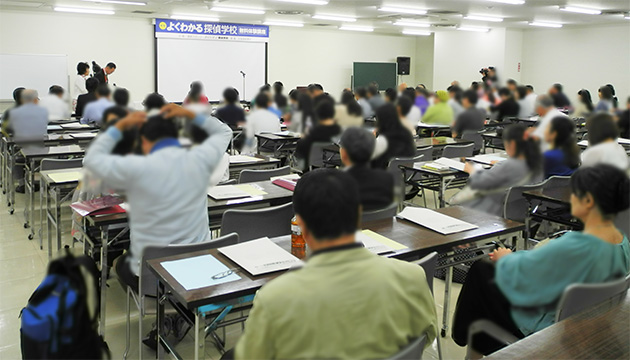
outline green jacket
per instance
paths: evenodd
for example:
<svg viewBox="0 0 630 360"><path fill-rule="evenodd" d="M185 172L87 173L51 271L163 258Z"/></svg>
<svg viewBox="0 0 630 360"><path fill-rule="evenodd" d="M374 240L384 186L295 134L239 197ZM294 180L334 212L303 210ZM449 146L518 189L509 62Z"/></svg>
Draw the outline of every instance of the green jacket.
<svg viewBox="0 0 630 360"><path fill-rule="evenodd" d="M313 256L302 269L285 274L265 285L258 291L243 334L235 349L236 359L361 359L386 358L395 354L412 339L427 333L429 347L437 335L437 320L434 299L426 281L424 270L418 265L374 255L364 247L330 251Z"/></svg>
<svg viewBox="0 0 630 360"><path fill-rule="evenodd" d="M421 120L423 123L430 124L451 125L454 119L454 115L453 111L451 107L448 103L440 102L436 104L429 107L423 116Z"/></svg>

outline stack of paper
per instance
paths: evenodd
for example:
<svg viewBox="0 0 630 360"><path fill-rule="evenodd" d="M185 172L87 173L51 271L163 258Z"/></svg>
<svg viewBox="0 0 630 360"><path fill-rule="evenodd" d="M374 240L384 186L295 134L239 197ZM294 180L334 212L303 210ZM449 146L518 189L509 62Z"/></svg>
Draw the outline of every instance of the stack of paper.
<svg viewBox="0 0 630 360"><path fill-rule="evenodd" d="M225 200L234 199L257 196L265 195L269 194L263 190L259 185L253 184L241 184L237 185L222 185L213 187L208 190L208 195L215 200Z"/></svg>
<svg viewBox="0 0 630 360"><path fill-rule="evenodd" d="M48 131L57 131L62 130L62 127L58 125L48 125L47 128Z"/></svg>
<svg viewBox="0 0 630 360"><path fill-rule="evenodd" d="M463 171L464 171L465 164L460 161L443 157L442 157L438 159L434 161L434 162L448 167L456 170Z"/></svg>
<svg viewBox="0 0 630 360"><path fill-rule="evenodd" d="M231 155L229 160L230 164L244 163L257 162L264 161L264 159L250 156L240 155Z"/></svg>
<svg viewBox="0 0 630 360"><path fill-rule="evenodd" d="M103 212L100 214L111 213L126 212L118 205L124 202L122 199L114 196L109 195L104 197L96 198L91 200L80 202L71 203L70 207L75 211L81 216L90 215L102 210L109 209L112 211Z"/></svg>
<svg viewBox="0 0 630 360"><path fill-rule="evenodd" d="M81 171L68 171L64 172L57 172L48 174L48 177L55 183L59 183L78 182L81 178L82 174Z"/></svg>
<svg viewBox="0 0 630 360"><path fill-rule="evenodd" d="M259 239L217 249L220 253L226 256L243 268L253 276L284 270L296 267L302 266L303 262L296 257L279 246L266 237Z"/></svg>
<svg viewBox="0 0 630 360"><path fill-rule="evenodd" d="M506 155L502 156L498 154L486 154L482 155L478 155L473 157L466 158L469 160L479 163L488 165L492 165L493 162L499 162L507 160L507 159Z"/></svg>
<svg viewBox="0 0 630 360"><path fill-rule="evenodd" d="M77 122L75 122L73 123L62 124L61 127L61 128L66 129L75 129L90 128L90 126L86 124L81 124Z"/></svg>
<svg viewBox="0 0 630 360"><path fill-rule="evenodd" d="M298 174L291 174L287 175L284 175L272 177L269 179L272 181L279 179L290 180L294 180L296 181L300 179L300 175Z"/></svg>
<svg viewBox="0 0 630 360"><path fill-rule="evenodd" d="M190 290L207 287L238 280L241 280L240 276L233 273L227 276L217 279L211 278L218 274L228 272L230 269L210 254L172 261L166 261L161 263L162 267L170 273L173 278L187 290Z"/></svg>
<svg viewBox="0 0 630 360"><path fill-rule="evenodd" d="M88 139L96 137L98 135L95 133L87 132L85 133L75 133L69 134L72 138L79 139Z"/></svg>
<svg viewBox="0 0 630 360"><path fill-rule="evenodd" d="M457 219L426 208L408 207L397 215L397 217L405 219L445 235L447 235L464 231L478 228L478 226Z"/></svg>
<svg viewBox="0 0 630 360"><path fill-rule="evenodd" d="M450 167L449 166L440 164L436 162L430 162L428 163L423 164L425 165L420 166L425 169L439 171L445 171L450 169ZM415 163L413 168L417 168L417 164L418 165L422 163Z"/></svg>
<svg viewBox="0 0 630 360"><path fill-rule="evenodd" d="M356 242L362 242L366 249L376 254L380 254L392 252L402 249L406 249L407 247L386 237L385 237L370 230L365 230L356 232Z"/></svg>

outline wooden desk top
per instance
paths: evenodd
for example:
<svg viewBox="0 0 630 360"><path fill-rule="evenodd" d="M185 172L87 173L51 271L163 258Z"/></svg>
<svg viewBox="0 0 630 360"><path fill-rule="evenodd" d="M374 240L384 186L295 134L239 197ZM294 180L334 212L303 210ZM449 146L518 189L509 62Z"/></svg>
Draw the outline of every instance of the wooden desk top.
<svg viewBox="0 0 630 360"><path fill-rule="evenodd" d="M488 359L630 359L630 296L626 296L623 302L611 308L608 302L570 317L519 341L485 358Z"/></svg>
<svg viewBox="0 0 630 360"><path fill-rule="evenodd" d="M405 258L425 255L433 251L446 251L455 246L463 244L521 231L525 229L525 225L520 223L485 214L474 210L461 207L452 207L437 210L438 212L458 218L476 224L480 228L445 236L405 220L392 218L364 224L363 228L372 230L408 247L385 255L390 257ZM203 255L211 254L229 268L240 268L237 264L214 249L147 261L150 270L165 282L176 298L190 309L207 304L219 302L254 293L267 282L279 276L285 272L278 272L256 276L252 276L245 271L239 272L240 280L208 287L187 291L161 266L162 262ZM274 241L286 250L291 251L290 237L282 237Z"/></svg>
<svg viewBox="0 0 630 360"><path fill-rule="evenodd" d="M545 201L565 205L570 205L570 200L572 191L570 187L560 187L556 188L550 188L546 189L526 191L522 193L527 198Z"/></svg>

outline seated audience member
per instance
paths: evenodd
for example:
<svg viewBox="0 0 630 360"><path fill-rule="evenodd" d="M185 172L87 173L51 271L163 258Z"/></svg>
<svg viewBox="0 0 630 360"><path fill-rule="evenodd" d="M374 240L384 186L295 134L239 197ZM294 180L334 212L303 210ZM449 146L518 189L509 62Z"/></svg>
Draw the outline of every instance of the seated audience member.
<svg viewBox="0 0 630 360"><path fill-rule="evenodd" d="M152 112L158 111L164 107L167 103L165 99L161 94L157 93L152 93L147 95L141 104L144 106L145 110L150 116Z"/></svg>
<svg viewBox="0 0 630 360"><path fill-rule="evenodd" d="M506 82L506 86L510 92L514 94L515 93L517 92L518 84L516 80L512 79L508 79Z"/></svg>
<svg viewBox="0 0 630 360"><path fill-rule="evenodd" d="M577 145L576 130L573 120L566 117L555 117L551 122L545 135L545 140L549 145L549 149L543 154L544 160L544 175L546 179L552 176L569 176L577 169L580 164L580 152Z"/></svg>
<svg viewBox="0 0 630 360"><path fill-rule="evenodd" d="M571 232L531 250L513 252L503 247L490 254L490 260L481 260L473 263L460 293L454 317L453 338L459 346L467 345L469 325L479 319L489 320L511 333L519 339L553 325L557 304L568 285L579 283L602 283L625 277L630 270L630 245L627 238L614 225L614 216L628 208L630 182L626 174L616 168L606 165L597 166L578 169L571 177L571 214L584 223L584 230ZM486 335L481 335L474 338L474 349L484 354L489 354L504 346Z"/></svg>
<svg viewBox="0 0 630 360"><path fill-rule="evenodd" d="M612 89L605 85L599 88L598 93L600 99L596 106L595 111L600 112L610 112L613 108L613 96Z"/></svg>
<svg viewBox="0 0 630 360"><path fill-rule="evenodd" d="M387 88L385 91L385 101L389 103L395 103L398 96L398 94L396 90L392 88Z"/></svg>
<svg viewBox="0 0 630 360"><path fill-rule="evenodd" d="M190 84L190 89L183 103L185 105L190 103L197 104L195 103L208 104L208 98L202 93L204 92L203 85L200 81L195 81Z"/></svg>
<svg viewBox="0 0 630 360"><path fill-rule="evenodd" d="M455 120L464 110L463 106L461 105L461 101L462 91L460 87L456 85L452 85L447 88L449 95L448 105L453 109L453 116Z"/></svg>
<svg viewBox="0 0 630 360"><path fill-rule="evenodd" d="M399 116L400 120L404 127L408 129L412 135L412 136L416 134L416 129L418 125L418 122L413 123L408 117L410 113L413 106L412 102L407 96L402 96L398 99L396 108Z"/></svg>
<svg viewBox="0 0 630 360"><path fill-rule="evenodd" d="M87 79L85 83L87 93L78 96L75 111L75 117L80 119L83 115L84 110L87 105L88 104L96 101L97 99L96 91L99 86L99 81L95 78L92 77Z"/></svg>
<svg viewBox="0 0 630 360"><path fill-rule="evenodd" d="M413 134L415 134L415 128L422 118L422 112L419 107L415 105L416 97L416 91L412 88L407 88L402 91L401 96L407 97L410 100L412 105L409 112L406 116L406 119L410 124L414 125L414 129Z"/></svg>
<svg viewBox="0 0 630 360"><path fill-rule="evenodd" d="M314 83L315 84L310 84L307 89L309 94L313 100L313 105L316 107L320 102L325 100L328 101L332 101L334 104L334 101L329 94L325 93L323 88L322 85Z"/></svg>
<svg viewBox="0 0 630 360"><path fill-rule="evenodd" d="M235 347L234 359L383 359L395 355L413 339L427 334L426 348L430 346L437 334L437 321L434 301L422 267L406 262L379 256L371 253L355 240L355 234L360 218L359 191L351 176L339 170L320 169L307 174L298 182L293 197L293 206L306 243L313 252L305 266L298 270L289 272L266 284L258 291L243 334Z"/></svg>
<svg viewBox="0 0 630 360"><path fill-rule="evenodd" d="M237 105L239 98L238 94L234 88L229 87L224 90L223 95L224 100L225 104L216 111L216 117L225 123L229 125L232 129L236 129L240 126L244 124L245 120L245 112L241 107Z"/></svg>
<svg viewBox="0 0 630 360"><path fill-rule="evenodd" d="M518 118L522 118L524 119L529 118L535 115L535 109L536 95L532 96L528 95L528 88L525 86L519 86L514 94L517 96L517 101L519 108Z"/></svg>
<svg viewBox="0 0 630 360"><path fill-rule="evenodd" d="M542 178L542 156L537 142L526 134L526 127L520 124L515 124L506 128L503 133L504 148L509 158L496 164L488 170L480 169L471 163L466 163L464 171L470 174L468 185L471 189L478 192L475 197L464 202L464 206L498 216L502 215L504 199L507 191L510 187L538 183Z"/></svg>
<svg viewBox="0 0 630 360"><path fill-rule="evenodd" d="M335 113L334 103L327 101L322 101L315 107L315 114L318 120L317 124L309 132L309 133L298 142L296 148L295 155L298 160L304 164L303 170L307 170L309 165L309 157L313 143L322 142L330 143L341 134L342 130L340 126L334 121Z"/></svg>
<svg viewBox="0 0 630 360"><path fill-rule="evenodd" d="M452 128L452 138L460 138L465 131L478 131L483 129L485 120L485 113L476 107L476 104L478 100L478 94L473 90L466 90L462 96L462 105L465 110L456 118Z"/></svg>
<svg viewBox="0 0 630 360"><path fill-rule="evenodd" d="M563 92L563 87L560 83L556 83L550 88L548 93L552 98L554 102L554 106L557 108L570 108L571 104L567 96Z"/></svg>
<svg viewBox="0 0 630 360"><path fill-rule="evenodd" d="M266 93L259 93L255 99L255 110L250 112L247 117L245 130L246 140L246 150L252 152L257 149L257 140L255 136L263 132L272 133L281 131L281 125L278 116L268 109L272 102Z"/></svg>
<svg viewBox="0 0 630 360"><path fill-rule="evenodd" d="M413 137L409 130L402 124L395 106L391 104L385 104L378 109L376 113L376 130L377 138L374 153L372 157L372 167L377 168L384 169L388 167L390 161L395 158L408 158L414 156L416 147Z"/></svg>
<svg viewBox="0 0 630 360"><path fill-rule="evenodd" d="M117 106L129 109L130 95L129 91L127 89L118 87L114 90L112 97L113 101L115 104Z"/></svg>
<svg viewBox="0 0 630 360"><path fill-rule="evenodd" d="M588 137L589 147L581 154L582 166L593 166L599 164L606 164L614 166L622 170L627 171L630 165L628 158L624 148L618 142L619 131L611 115L607 113L596 113L588 119L586 125L588 133Z"/></svg>
<svg viewBox="0 0 630 360"><path fill-rule="evenodd" d="M377 86L373 84L368 87L367 91L368 97L368 101L371 107L372 111L376 112L378 108L384 104L385 104L385 101L381 95Z"/></svg>
<svg viewBox="0 0 630 360"><path fill-rule="evenodd" d="M630 97L628 97L626 105L626 110L625 110L619 115L617 123L620 131L620 137L627 139L630 139Z"/></svg>
<svg viewBox="0 0 630 360"><path fill-rule="evenodd" d="M301 93L297 95L297 105L296 109L292 115L291 122L288 127L288 130L300 134L305 134L309 132L316 120L312 98L306 93Z"/></svg>
<svg viewBox="0 0 630 360"><path fill-rule="evenodd" d="M430 106L424 114L422 118L422 122L426 124L432 124L451 125L454 119L453 110L448 104L449 96L447 92L443 90L438 90L435 94L435 101L434 105Z"/></svg>
<svg viewBox="0 0 630 360"><path fill-rule="evenodd" d="M533 137L539 141L541 149L541 153L543 153L549 149L549 144L543 140L552 120L557 117L567 117L554 106L553 99L547 95L541 95L537 98L536 105L536 112L540 117L537 123L536 127L532 127L528 129L528 133Z"/></svg>
<svg viewBox="0 0 630 360"><path fill-rule="evenodd" d="M415 89L416 96L415 99L415 105L419 108L421 112L421 116L424 115L430 104L428 100L429 98L429 94L427 90L422 86L417 86Z"/></svg>
<svg viewBox="0 0 630 360"><path fill-rule="evenodd" d="M590 92L586 89L582 89L578 91L578 103L575 108L572 114L572 118L587 118L595 109L592 101Z"/></svg>
<svg viewBox="0 0 630 360"><path fill-rule="evenodd" d="M47 96L42 97L39 101L39 105L45 108L48 112L49 119L50 121L57 120L65 120L70 119L70 107L68 103L63 100L64 90L61 86L54 85L49 88L49 92Z"/></svg>
<svg viewBox="0 0 630 360"><path fill-rule="evenodd" d="M345 167L347 173L353 177L358 185L362 208L363 211L371 211L386 208L394 202L394 179L392 174L382 169L371 169L369 164L375 145L375 137L368 131L361 128L350 128L343 132L340 143L340 154L341 160Z"/></svg>
<svg viewBox="0 0 630 360"><path fill-rule="evenodd" d="M368 100L367 95L367 90L363 87L358 87L355 94L357 101L362 108L362 111L364 118L370 118L374 116L374 112Z"/></svg>
<svg viewBox="0 0 630 360"><path fill-rule="evenodd" d="M288 110L288 101L287 97L283 94L284 86L282 82L276 81L273 85L274 94L273 96L273 100L276 107L278 109L281 111L281 115L285 114Z"/></svg>
<svg viewBox="0 0 630 360"><path fill-rule="evenodd" d="M355 99L354 94L350 91L343 91L341 97L341 103L335 106L335 119L338 125L345 129L351 127L361 127L364 123L364 119L361 106Z"/></svg>
<svg viewBox="0 0 630 360"><path fill-rule="evenodd" d="M23 87L19 87L13 90L12 96L14 100L13 106L12 106L5 110L1 119L0 120L0 129L2 134L8 137L9 135L7 130L9 123L9 114L10 110L16 108L22 104L21 98L21 94L25 88Z"/></svg>
<svg viewBox="0 0 630 360"><path fill-rule="evenodd" d="M501 101L498 105L489 107L491 112L497 112L497 120L502 121L507 118L512 117L517 117L519 113L520 109L519 105L508 88L502 88L498 90Z"/></svg>
<svg viewBox="0 0 630 360"><path fill-rule="evenodd" d="M102 84L98 86L96 93L97 100L88 104L85 108L84 113L80 121L83 124L95 124L101 126L102 117L104 112L107 108L116 105L110 101L111 92L107 84Z"/></svg>

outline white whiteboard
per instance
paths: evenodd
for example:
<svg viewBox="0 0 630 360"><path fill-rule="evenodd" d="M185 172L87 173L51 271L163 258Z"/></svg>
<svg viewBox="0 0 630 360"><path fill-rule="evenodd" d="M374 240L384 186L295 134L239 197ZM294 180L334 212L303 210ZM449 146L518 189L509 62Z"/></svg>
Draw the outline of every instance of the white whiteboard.
<svg viewBox="0 0 630 360"><path fill-rule="evenodd" d="M47 94L50 86L55 85L62 86L67 92L69 79L68 74L67 55L61 55L16 54L0 54L0 100L13 100L13 90L18 87L21 87L38 90L40 96Z"/></svg>
<svg viewBox="0 0 630 360"><path fill-rule="evenodd" d="M168 101L177 102L184 100L193 81L201 81L204 85L205 94L210 101L218 101L222 99L222 93L226 87L234 87L239 91L241 100L249 100L257 95L259 88L265 84L266 65L265 42L249 42L191 39L157 38L157 89ZM246 72L246 88L243 92L243 77L239 71Z"/></svg>

